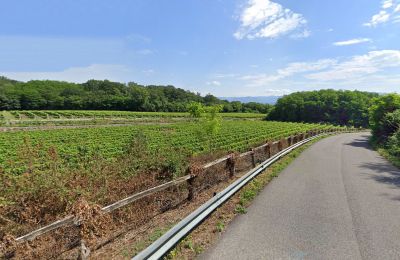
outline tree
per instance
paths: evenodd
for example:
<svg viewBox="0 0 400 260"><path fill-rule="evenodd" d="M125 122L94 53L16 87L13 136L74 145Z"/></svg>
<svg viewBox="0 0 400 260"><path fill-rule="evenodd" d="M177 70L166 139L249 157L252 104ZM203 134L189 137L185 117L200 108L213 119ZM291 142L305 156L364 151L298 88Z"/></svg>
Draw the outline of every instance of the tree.
<svg viewBox="0 0 400 260"><path fill-rule="evenodd" d="M400 95L396 94L389 94L373 99L372 104L369 110L369 119L371 128L373 132L373 135L377 142L385 142L389 137L397 129L393 125L398 112L392 113L400 108Z"/></svg>
<svg viewBox="0 0 400 260"><path fill-rule="evenodd" d="M33 80L25 83L8 79L4 77L0 77L0 108L5 110L20 109L58 109L115 110L142 111L187 112L187 105L191 102L196 102L208 106L220 104L224 105L224 111L235 112L259 112L264 113L265 107L261 104L249 104L245 110L240 102L232 103L221 100L210 94L203 97L199 94L184 90L170 85L164 86L153 85L145 86L132 82L126 84L104 80L90 80L82 84L78 84L60 81L40 80Z"/></svg>
<svg viewBox="0 0 400 260"><path fill-rule="evenodd" d="M368 110L373 98L379 96L375 93L354 91L329 90L324 90L292 93L279 99L267 118L270 120L305 122L328 123L342 125L350 125L358 127L368 127Z"/></svg>

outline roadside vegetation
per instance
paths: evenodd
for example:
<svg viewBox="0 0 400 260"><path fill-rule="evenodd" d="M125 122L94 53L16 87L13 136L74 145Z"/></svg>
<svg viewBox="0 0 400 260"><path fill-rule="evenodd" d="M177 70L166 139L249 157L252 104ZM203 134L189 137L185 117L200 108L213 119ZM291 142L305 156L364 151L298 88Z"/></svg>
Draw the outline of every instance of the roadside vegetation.
<svg viewBox="0 0 400 260"><path fill-rule="evenodd" d="M389 94L373 99L369 112L370 118L370 124L372 131L372 143L380 152L397 166L400 167L400 94Z"/></svg>

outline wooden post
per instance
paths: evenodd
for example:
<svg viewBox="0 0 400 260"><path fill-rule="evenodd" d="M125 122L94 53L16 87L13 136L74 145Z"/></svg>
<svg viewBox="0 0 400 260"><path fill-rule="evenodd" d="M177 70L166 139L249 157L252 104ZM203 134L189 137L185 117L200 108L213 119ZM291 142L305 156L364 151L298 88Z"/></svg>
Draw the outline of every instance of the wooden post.
<svg viewBox="0 0 400 260"><path fill-rule="evenodd" d="M265 148L267 156L267 158L270 158L271 156L271 150L272 142L270 141L268 141L266 146Z"/></svg>
<svg viewBox="0 0 400 260"><path fill-rule="evenodd" d="M234 177L235 171L235 157L234 159L235 155L233 154L231 154L228 159L226 164L227 168L229 171L229 173L230 177Z"/></svg>
<svg viewBox="0 0 400 260"><path fill-rule="evenodd" d="M196 177L197 176L193 175L192 176L191 178L187 180L188 190L188 198L186 198L190 201L193 200L195 196L194 181Z"/></svg>
<svg viewBox="0 0 400 260"><path fill-rule="evenodd" d="M278 143L278 151L282 151L283 149L283 147L282 140L279 140Z"/></svg>
<svg viewBox="0 0 400 260"><path fill-rule="evenodd" d="M250 153L252 162L253 169L254 168L256 167L255 154L255 150L253 149L251 149L251 155Z"/></svg>
<svg viewBox="0 0 400 260"><path fill-rule="evenodd" d="M292 137L291 136L287 138L287 144L289 148L292 144L292 138L291 140Z"/></svg>

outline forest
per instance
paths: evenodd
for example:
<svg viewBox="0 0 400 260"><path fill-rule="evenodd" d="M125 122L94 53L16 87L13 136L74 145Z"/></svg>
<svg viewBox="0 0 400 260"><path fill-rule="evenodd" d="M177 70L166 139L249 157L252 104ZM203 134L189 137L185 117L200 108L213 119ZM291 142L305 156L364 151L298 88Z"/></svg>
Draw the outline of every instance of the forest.
<svg viewBox="0 0 400 260"><path fill-rule="evenodd" d="M252 102L248 103L234 102L229 102L225 100L221 100L210 94L203 96L198 93L195 93L172 86L157 86L153 85L145 86L130 82L126 84L104 80L90 80L82 84L72 83L59 81L41 80L35 80L27 82L20 82L8 79L4 77L0 77L0 110L52 110L56 109L63 110L110 110L133 111L162 112L186 112L188 103L193 102L198 102L207 106L212 105L222 105L222 112L253 112L267 114L272 106L267 104L263 104Z"/></svg>
<svg viewBox="0 0 400 260"><path fill-rule="evenodd" d="M344 125L360 127L368 127L369 123L369 118L368 111L373 99L379 96L377 93L364 92L358 91L349 91L329 89L325 90L298 92L287 95L279 99L273 110L268 114L268 119L280 121L305 122L312 122L329 123L339 125Z"/></svg>

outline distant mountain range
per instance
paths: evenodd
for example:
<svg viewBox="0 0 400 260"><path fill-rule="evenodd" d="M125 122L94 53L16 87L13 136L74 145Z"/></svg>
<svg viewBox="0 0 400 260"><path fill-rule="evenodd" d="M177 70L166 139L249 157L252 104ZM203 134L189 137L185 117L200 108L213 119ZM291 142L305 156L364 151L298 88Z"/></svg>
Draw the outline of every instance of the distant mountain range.
<svg viewBox="0 0 400 260"><path fill-rule="evenodd" d="M281 96L248 96L246 97L219 97L219 99L227 100L231 102L234 101L239 101L243 103L255 102L259 103L268 104L275 104L280 97L281 99Z"/></svg>

